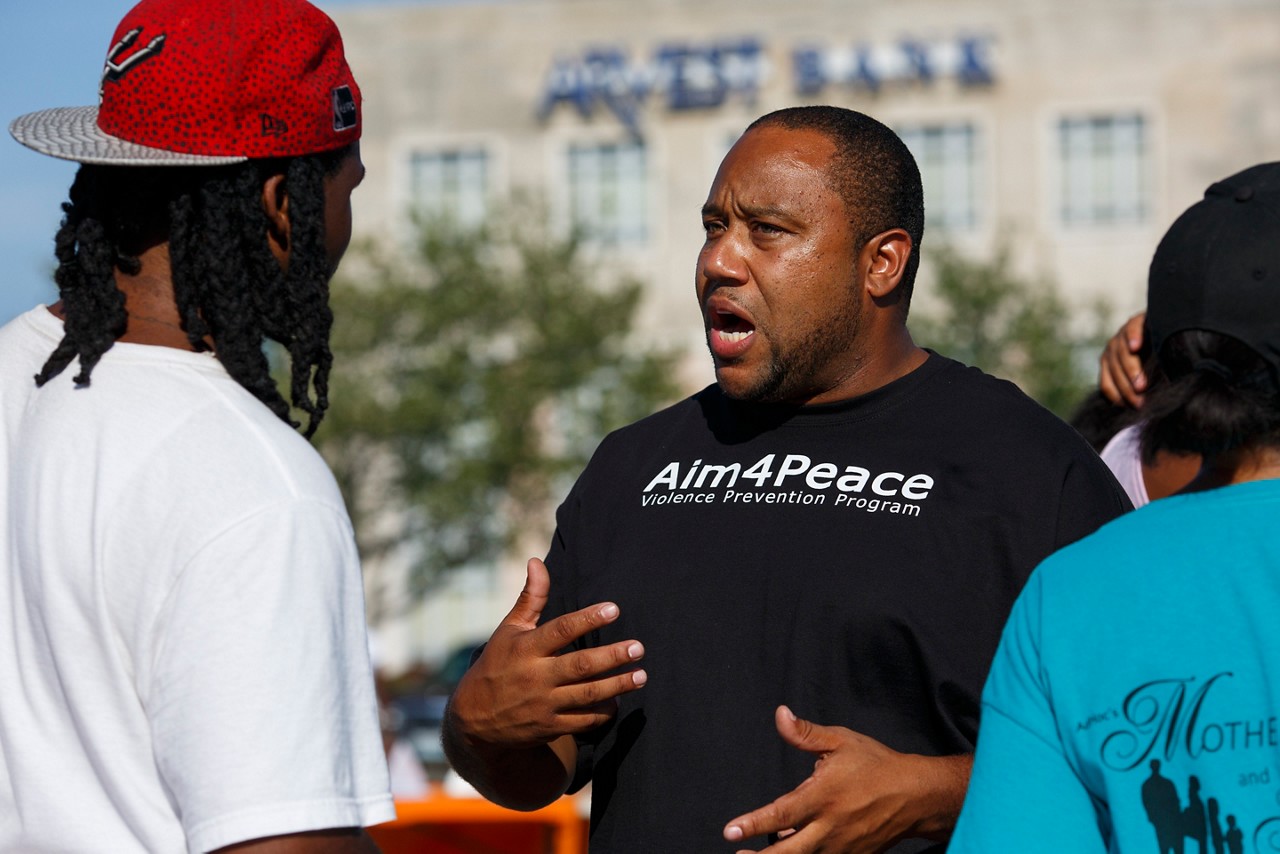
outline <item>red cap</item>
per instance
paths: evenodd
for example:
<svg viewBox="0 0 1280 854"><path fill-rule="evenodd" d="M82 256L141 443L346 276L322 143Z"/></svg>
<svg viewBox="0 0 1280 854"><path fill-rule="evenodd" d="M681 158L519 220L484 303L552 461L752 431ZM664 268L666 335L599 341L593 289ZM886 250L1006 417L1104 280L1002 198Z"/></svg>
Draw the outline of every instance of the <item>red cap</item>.
<svg viewBox="0 0 1280 854"><path fill-rule="evenodd" d="M103 70L100 107L50 110L18 118L9 129L20 142L47 154L83 162L187 165L302 155L340 148L360 138L361 94L344 56L340 34L330 18L305 0L141 0L117 26Z"/></svg>

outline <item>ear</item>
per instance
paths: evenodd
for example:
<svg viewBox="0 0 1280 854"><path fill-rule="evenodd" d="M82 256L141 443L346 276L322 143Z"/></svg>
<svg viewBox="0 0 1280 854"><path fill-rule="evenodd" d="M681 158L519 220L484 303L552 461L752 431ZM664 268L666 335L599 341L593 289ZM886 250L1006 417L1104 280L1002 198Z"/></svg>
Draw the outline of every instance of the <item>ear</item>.
<svg viewBox="0 0 1280 854"><path fill-rule="evenodd" d="M882 300L892 294L902 280L913 246L911 236L901 228L886 231L873 237L864 247L861 260L865 271L865 288L869 295L878 300Z"/></svg>
<svg viewBox="0 0 1280 854"><path fill-rule="evenodd" d="M290 254L291 240L291 229L289 217L289 199L285 189L285 174L276 174L267 178L263 185L262 194L262 206L268 224L266 237L270 251L283 269L287 269Z"/></svg>

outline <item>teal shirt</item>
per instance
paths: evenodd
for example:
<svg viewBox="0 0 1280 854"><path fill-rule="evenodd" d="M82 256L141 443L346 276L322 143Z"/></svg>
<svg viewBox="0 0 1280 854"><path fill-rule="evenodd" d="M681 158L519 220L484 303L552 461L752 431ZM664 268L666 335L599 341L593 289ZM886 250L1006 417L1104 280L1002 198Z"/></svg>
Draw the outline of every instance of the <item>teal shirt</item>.
<svg viewBox="0 0 1280 854"><path fill-rule="evenodd" d="M1138 852L1187 854L1280 851L1280 506L1280 480L1266 480L1161 500L1116 520L1085 539L1052 555L1037 569L1015 605L985 686L975 766L964 809L949 850L954 854L1005 852Z"/></svg>

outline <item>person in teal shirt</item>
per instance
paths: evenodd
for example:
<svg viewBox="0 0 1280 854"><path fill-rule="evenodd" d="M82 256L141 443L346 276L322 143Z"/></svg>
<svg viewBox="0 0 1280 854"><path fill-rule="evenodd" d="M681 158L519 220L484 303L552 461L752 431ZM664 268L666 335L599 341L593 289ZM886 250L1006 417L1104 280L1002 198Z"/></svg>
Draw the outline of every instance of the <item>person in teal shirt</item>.
<svg viewBox="0 0 1280 854"><path fill-rule="evenodd" d="M1149 275L1147 332L1168 381L1151 391L1144 407L1143 452L1200 453L1204 461L1194 481L1180 492L1127 515L1046 559L1035 571L1013 609L984 689L981 722L971 784L949 851L953 854L1038 851L1172 854L1280 851L1280 462L1280 162L1254 166L1214 185L1172 225L1155 252Z"/></svg>

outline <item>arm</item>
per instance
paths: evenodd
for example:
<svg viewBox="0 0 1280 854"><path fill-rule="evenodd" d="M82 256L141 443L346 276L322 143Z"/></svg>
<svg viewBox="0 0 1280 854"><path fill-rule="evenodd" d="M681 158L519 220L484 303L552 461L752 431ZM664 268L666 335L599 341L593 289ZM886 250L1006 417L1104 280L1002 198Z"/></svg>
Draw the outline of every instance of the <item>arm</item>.
<svg viewBox="0 0 1280 854"><path fill-rule="evenodd" d="M916 837L943 840L949 836L963 801L971 764L971 756L930 757L899 753L868 737L841 727L820 726L797 718L785 707L778 707L775 720L780 735L792 746L818 755L813 774L792 791L768 805L731 821L723 834L732 843L752 836L777 832L781 841L763 850L777 854L801 854L820 851L875 852L886 850L899 840Z"/></svg>
<svg viewBox="0 0 1280 854"><path fill-rule="evenodd" d="M219 849L212 854L378 854L378 848L363 830L356 828L346 828L293 834L248 841Z"/></svg>
<svg viewBox="0 0 1280 854"><path fill-rule="evenodd" d="M1107 399L1117 406L1141 407L1148 384L1148 379L1143 371L1142 360L1139 354L1144 344L1144 332L1145 312L1133 315L1105 345L1099 361L1099 388Z"/></svg>
<svg viewBox="0 0 1280 854"><path fill-rule="evenodd" d="M1098 816L1084 786L1068 764L1059 743L1050 743L1042 736L990 706L984 705L978 748L969 793L948 850L952 854L983 854L987 852L1051 850L1087 854L1104 854L1109 849L1100 832Z"/></svg>
<svg viewBox="0 0 1280 854"><path fill-rule="evenodd" d="M484 650L457 686L447 709L442 736L445 752L454 768L489 800L514 809L531 810L545 805L564 793L572 778L578 752L572 736L602 725L616 713L616 696L640 688L648 678L643 670L631 669L644 653L643 646L631 639L604 647L557 654L573 641L617 619L618 607L611 603L592 606L537 625L551 586L543 561L531 559L525 586L512 610L494 632Z"/></svg>
<svg viewBox="0 0 1280 854"><path fill-rule="evenodd" d="M971 785L949 849L954 854L976 854L995 851L1033 851L1049 849L1084 854L1103 854L1109 849L1099 829L1099 817L1089 791L1069 762L1058 724L1058 714L1046 684L1046 664L1043 658L1042 610L1044 598L1043 567L1033 575L1014 606L984 688L981 723Z"/></svg>
<svg viewBox="0 0 1280 854"><path fill-rule="evenodd" d="M156 765L176 803L191 850L204 851L315 830L373 824L394 818L368 656L358 558L344 510L325 501L301 500L262 508L204 544L177 579L156 622L155 661L138 676L146 701Z"/></svg>

